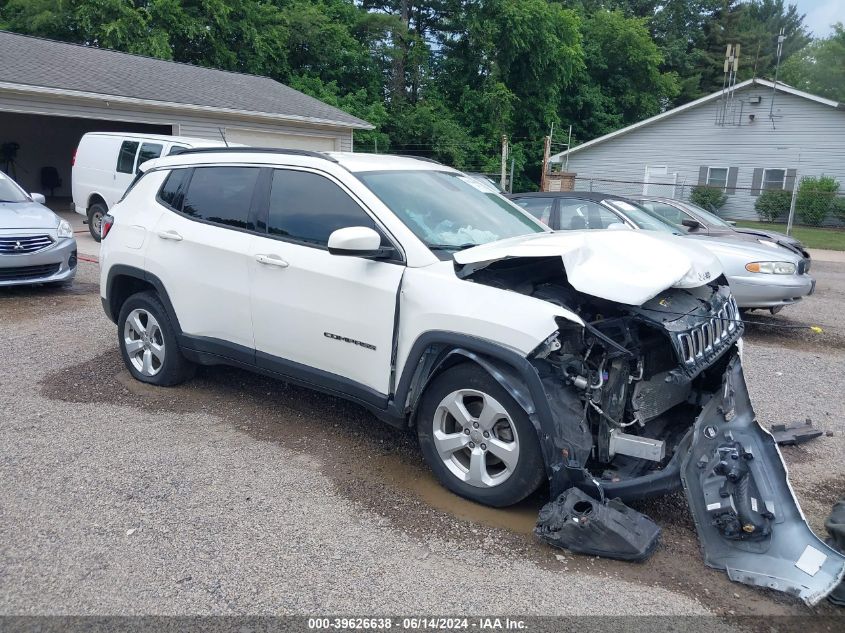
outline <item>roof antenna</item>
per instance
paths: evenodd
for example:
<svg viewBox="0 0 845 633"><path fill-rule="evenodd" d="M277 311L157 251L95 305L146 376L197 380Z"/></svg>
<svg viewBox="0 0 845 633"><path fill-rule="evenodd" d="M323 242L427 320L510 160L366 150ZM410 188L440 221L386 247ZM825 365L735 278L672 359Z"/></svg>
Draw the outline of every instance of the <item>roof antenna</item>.
<svg viewBox="0 0 845 633"><path fill-rule="evenodd" d="M785 41L784 28L782 27L777 39L777 54L774 81L772 88L772 96L770 106L770 120L773 120L773 110L775 98L775 94L778 78L778 74L781 58L784 39Z"/></svg>
<svg viewBox="0 0 845 633"><path fill-rule="evenodd" d="M226 140L224 128L220 127L219 126L218 130L222 139L224 143L227 148L229 147L228 141Z"/></svg>

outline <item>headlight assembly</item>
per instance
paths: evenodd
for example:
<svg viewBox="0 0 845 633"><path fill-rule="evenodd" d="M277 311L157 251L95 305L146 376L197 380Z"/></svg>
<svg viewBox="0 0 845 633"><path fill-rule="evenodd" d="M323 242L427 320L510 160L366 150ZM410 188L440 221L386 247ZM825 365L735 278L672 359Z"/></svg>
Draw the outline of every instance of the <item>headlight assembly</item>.
<svg viewBox="0 0 845 633"><path fill-rule="evenodd" d="M792 275L796 273L797 266L793 263L787 262L753 262L747 264L745 267L747 271L755 273Z"/></svg>
<svg viewBox="0 0 845 633"><path fill-rule="evenodd" d="M63 219L58 226L57 231L57 238L69 238L73 237L73 231L71 226L69 222Z"/></svg>

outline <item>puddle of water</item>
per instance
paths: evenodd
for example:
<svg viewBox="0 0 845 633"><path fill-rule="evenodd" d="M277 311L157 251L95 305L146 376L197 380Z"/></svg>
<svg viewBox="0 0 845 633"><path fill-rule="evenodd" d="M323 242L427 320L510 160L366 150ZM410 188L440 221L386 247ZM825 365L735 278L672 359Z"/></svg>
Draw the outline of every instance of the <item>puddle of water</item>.
<svg viewBox="0 0 845 633"><path fill-rule="evenodd" d="M454 494L442 486L430 471L411 466L392 455L386 455L379 459L379 466L386 482L393 486L411 494L433 508L462 520L502 529L521 534L531 534L535 524L539 510L545 501L543 488L518 504L502 509L493 508L475 503Z"/></svg>

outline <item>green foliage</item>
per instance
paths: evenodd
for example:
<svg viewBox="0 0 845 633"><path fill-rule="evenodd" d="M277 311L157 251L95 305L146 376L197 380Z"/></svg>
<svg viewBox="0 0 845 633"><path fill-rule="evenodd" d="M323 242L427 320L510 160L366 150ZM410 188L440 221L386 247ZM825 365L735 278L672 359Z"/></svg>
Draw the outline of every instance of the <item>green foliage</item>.
<svg viewBox="0 0 845 633"><path fill-rule="evenodd" d="M711 187L704 185L694 186L690 194L690 201L695 204L707 210L715 211L722 207L727 201L727 197L720 188Z"/></svg>
<svg viewBox="0 0 845 633"><path fill-rule="evenodd" d="M0 0L0 29L274 78L373 123L375 130L356 132L355 146L358 151L386 151L427 156L472 171L499 171L500 137L508 135L516 176L515 191L537 187L544 137L553 126L562 133L571 123L575 143L586 141L721 88L725 42L741 43L740 78L772 75L777 33L785 28L784 75L791 84L843 101L845 36L840 24L834 35L804 48L808 38L799 13L781 0L479 0Z"/></svg>
<svg viewBox="0 0 845 633"><path fill-rule="evenodd" d="M803 223L812 226L818 226L824 221L830 212L840 185L835 178L827 176L819 177L805 177L801 179L796 198L795 212Z"/></svg>
<svg viewBox="0 0 845 633"><path fill-rule="evenodd" d="M762 192L755 203L755 209L762 220L770 222L774 222L783 215L789 212L791 201L791 192L783 190L770 189Z"/></svg>
<svg viewBox="0 0 845 633"><path fill-rule="evenodd" d="M845 223L845 197L834 197L831 209L832 214L841 222Z"/></svg>
<svg viewBox="0 0 845 633"><path fill-rule="evenodd" d="M841 102L845 101L845 28L841 22L834 25L834 32L830 37L814 41L798 54L787 60L783 68L783 80L799 89Z"/></svg>

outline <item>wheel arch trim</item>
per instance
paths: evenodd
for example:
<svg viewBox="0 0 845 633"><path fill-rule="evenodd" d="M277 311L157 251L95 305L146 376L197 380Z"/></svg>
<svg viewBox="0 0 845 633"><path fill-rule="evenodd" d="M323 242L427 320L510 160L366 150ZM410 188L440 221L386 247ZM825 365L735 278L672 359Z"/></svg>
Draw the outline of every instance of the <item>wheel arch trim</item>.
<svg viewBox="0 0 845 633"><path fill-rule="evenodd" d="M169 319L176 330L177 335L182 333L181 326L166 289L164 285L157 276L139 268L122 264L115 264L109 269L106 284L106 293L102 300L104 311L111 321L117 323L119 310L115 311L111 301L114 296L114 285L120 277L128 277L142 281L150 285L154 288L166 311Z"/></svg>
<svg viewBox="0 0 845 633"><path fill-rule="evenodd" d="M547 476L552 479L556 473L564 473L565 465L561 452L555 447L555 421L538 371L528 358L495 342L461 333L441 331L429 331L421 335L415 342L408 357L394 396L394 405L406 415L409 426L414 423L420 397L436 375L462 361L472 362L480 367L508 392L528 416L537 432Z"/></svg>
<svg viewBox="0 0 845 633"><path fill-rule="evenodd" d="M109 209L108 201L107 203L104 195L96 191L92 191L88 196L86 207L86 213L96 202L101 202L105 205L107 213Z"/></svg>

